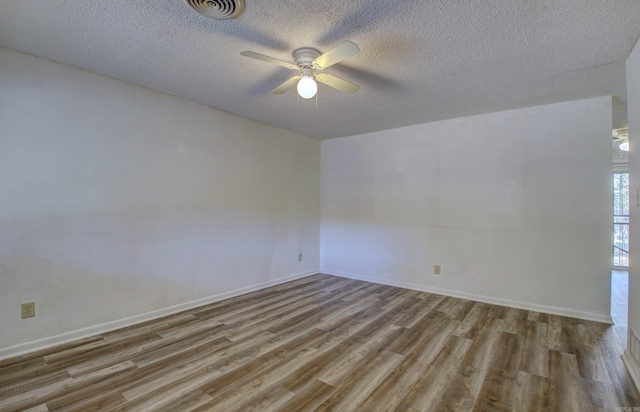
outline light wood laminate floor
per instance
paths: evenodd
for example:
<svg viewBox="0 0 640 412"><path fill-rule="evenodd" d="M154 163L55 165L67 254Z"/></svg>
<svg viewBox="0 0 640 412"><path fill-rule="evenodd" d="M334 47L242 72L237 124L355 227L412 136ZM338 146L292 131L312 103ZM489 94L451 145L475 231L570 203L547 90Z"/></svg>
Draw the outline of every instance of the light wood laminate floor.
<svg viewBox="0 0 640 412"><path fill-rule="evenodd" d="M0 362L0 410L67 411L113 410L166 411L353 411L468 411L616 411L615 407L640 406L640 400L620 360L626 334L622 327L510 308L325 275L316 275L40 352Z"/></svg>

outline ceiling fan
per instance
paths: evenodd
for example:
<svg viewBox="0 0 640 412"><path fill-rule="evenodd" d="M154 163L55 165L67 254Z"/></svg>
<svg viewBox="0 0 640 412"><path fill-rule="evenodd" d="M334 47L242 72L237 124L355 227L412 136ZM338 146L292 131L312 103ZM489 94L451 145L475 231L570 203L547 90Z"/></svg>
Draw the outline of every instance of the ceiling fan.
<svg viewBox="0 0 640 412"><path fill-rule="evenodd" d="M619 143L619 149L623 151L629 151L629 132L628 128L621 128L613 130L612 135L614 143Z"/></svg>
<svg viewBox="0 0 640 412"><path fill-rule="evenodd" d="M300 73L286 81L271 92L275 94L282 94L297 84L298 94L306 100L316 95L317 89L316 81L320 82L345 93L350 94L356 93L359 89L358 85L326 73L321 72L331 66L357 54L361 51L356 44L350 41L346 41L322 55L315 49L307 47L297 49L293 53L294 63L288 62L251 51L242 51L240 55L279 65L291 70L296 70Z"/></svg>

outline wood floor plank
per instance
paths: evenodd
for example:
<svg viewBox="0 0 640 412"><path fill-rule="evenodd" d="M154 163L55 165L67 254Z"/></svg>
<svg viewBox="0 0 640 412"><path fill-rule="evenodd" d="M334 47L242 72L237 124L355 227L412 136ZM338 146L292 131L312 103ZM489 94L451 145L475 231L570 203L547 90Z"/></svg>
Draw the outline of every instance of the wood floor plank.
<svg viewBox="0 0 640 412"><path fill-rule="evenodd" d="M169 363L171 359L178 357L185 353L194 353L205 349L216 348L222 345L226 346L234 343L221 334L223 327L216 329L210 329L203 335L199 335L174 342L166 342L167 344L158 348L154 347L148 347L143 350L137 351L130 357L138 367L142 368L159 363Z"/></svg>
<svg viewBox="0 0 640 412"><path fill-rule="evenodd" d="M482 369L478 369L463 365L453 376L440 402L435 410L452 411L471 411L481 390L488 371Z"/></svg>
<svg viewBox="0 0 640 412"><path fill-rule="evenodd" d="M517 373L519 368L522 350L522 336L510 333L502 332L494 353L492 361L489 367L482 387L479 396L493 400L503 404L510 405L512 395L516 386Z"/></svg>
<svg viewBox="0 0 640 412"><path fill-rule="evenodd" d="M530 412L545 412L549 411L549 388L550 384L548 378L533 374L523 371L519 371L516 380L516 387L512 399L510 403L515 411Z"/></svg>
<svg viewBox="0 0 640 412"><path fill-rule="evenodd" d="M550 350L550 395L549 393L550 404L555 406L559 410L569 410L590 411L594 410L591 400L589 395L581 391L581 386L576 358L574 354L554 350Z"/></svg>
<svg viewBox="0 0 640 412"><path fill-rule="evenodd" d="M346 340L328 350L324 350L322 354L311 360L285 379L282 383L283 387L295 392L305 385L308 380L319 380L336 387L344 381L349 379L353 371L352 366L357 366L365 363L385 347L398 331L397 327L390 325L382 329L378 328L371 330L365 343L354 344L352 341Z"/></svg>
<svg viewBox="0 0 640 412"><path fill-rule="evenodd" d="M544 323L548 323L548 316L547 314L533 311L529 311L528 316L528 320L533 321Z"/></svg>
<svg viewBox="0 0 640 412"><path fill-rule="evenodd" d="M53 372L50 367L42 357L38 358L28 358L23 362L18 361L13 363L7 364L8 365L0 369L0 387L12 384L15 384L21 380L28 380L43 374L49 374Z"/></svg>
<svg viewBox="0 0 640 412"><path fill-rule="evenodd" d="M193 362L184 366L168 371L154 379L143 384L137 385L125 391L122 391L122 395L127 401L131 402L141 398L147 397L155 392L165 392L165 389L170 387L172 388L187 381L191 381L195 378L200 379L201 375L205 375L205 379L211 380L223 374L218 370L211 367L205 362L209 359L205 358L201 361Z"/></svg>
<svg viewBox="0 0 640 412"><path fill-rule="evenodd" d="M512 410L510 406L499 402L489 398L483 397L479 397L473 409L474 412L511 412ZM513 410L515 412L519 412L514 410Z"/></svg>
<svg viewBox="0 0 640 412"><path fill-rule="evenodd" d="M213 397L217 397L232 389L236 386L243 385L259 374L270 370L282 362L285 358L296 356L296 353L302 351L318 351L313 344L326 339L327 333L318 329L313 329L291 341L267 353L262 356L244 364L235 369L224 374L220 377L206 385L199 388Z"/></svg>
<svg viewBox="0 0 640 412"><path fill-rule="evenodd" d="M527 323L529 315L529 311L515 308L510 308L505 318L502 329L506 332L519 335L525 335L528 329Z"/></svg>
<svg viewBox="0 0 640 412"><path fill-rule="evenodd" d="M640 404L640 394L626 368L620 361L621 360L619 351L622 350L610 345L601 345L600 347L602 350L609 375L618 398L618 404L626 406ZM618 348L625 348L622 345Z"/></svg>
<svg viewBox="0 0 640 412"><path fill-rule="evenodd" d="M520 370L544 377L549 377L549 353L548 346L549 338L548 325L547 323L528 321L527 324L528 325L524 341L524 345L520 362Z"/></svg>
<svg viewBox="0 0 640 412"><path fill-rule="evenodd" d="M395 409L392 410L395 412L420 412L415 409L403 404L399 404ZM364 409L359 409L359 411L367 411Z"/></svg>
<svg viewBox="0 0 640 412"><path fill-rule="evenodd" d="M59 346L0 361L0 410L5 411L115 411L269 411L328 410L351 411L610 411L617 407L640 407L640 398L620 358L626 344L626 326L612 325L472 301L333 276L318 274Z"/></svg>
<svg viewBox="0 0 640 412"><path fill-rule="evenodd" d="M462 366L462 360L469 350L473 342L469 340L455 336L451 336L446 344L433 361L409 391L401 403L421 411L431 411L440 403L451 380Z"/></svg>
<svg viewBox="0 0 640 412"><path fill-rule="evenodd" d="M577 333L576 324L568 320L570 319L554 315L548 315L549 323L549 349L555 350L561 352L575 354L576 351L575 344L580 342Z"/></svg>
<svg viewBox="0 0 640 412"><path fill-rule="evenodd" d="M128 401L116 390L102 392L89 391L79 392L74 392L75 396L70 396L48 402L47 407L52 411L58 411L63 410L67 412L100 411L105 410L113 410L123 405Z"/></svg>
<svg viewBox="0 0 640 412"><path fill-rule="evenodd" d="M375 356L371 356L355 368L355 372L350 374L348 380L342 382L336 387L340 388L335 392L323 403L316 410L318 411L355 410L367 397L388 375L405 357L388 351L380 351Z"/></svg>
<svg viewBox="0 0 640 412"><path fill-rule="evenodd" d="M402 356L386 350L389 344L395 340L401 330L390 327L387 333L381 334L377 339L369 341L364 345L352 346L349 355L342 358L331 367L318 375L318 379L333 386L341 388L354 380L356 376L380 361L380 358L388 358L399 361L405 358Z"/></svg>
<svg viewBox="0 0 640 412"><path fill-rule="evenodd" d="M31 408L25 409L24 408L23 412L46 412L51 410L45 405L47 404L42 404Z"/></svg>
<svg viewBox="0 0 640 412"><path fill-rule="evenodd" d="M381 411L394 410L394 408L400 407L401 403L413 385L419 380L421 375L412 367L412 363L406 359L398 365L368 396L358 407L359 410L368 411Z"/></svg>
<svg viewBox="0 0 640 412"><path fill-rule="evenodd" d="M496 319L505 320L507 315L508 315L510 308L508 307L495 305L491 305L489 310L487 314L488 317L491 317Z"/></svg>
<svg viewBox="0 0 640 412"><path fill-rule="evenodd" d="M496 319L488 318L489 322L486 323L481 333L477 338L473 340L471 347L462 362L466 365L470 366L474 368L488 369L489 366L496 353L501 336L501 321Z"/></svg>
<svg viewBox="0 0 640 412"><path fill-rule="evenodd" d="M238 328L253 325L278 314L296 309L308 305L318 294L327 296L329 292L319 291L309 295L305 294L296 296L295 295L282 297L276 301L268 304L252 306L248 309L244 310L239 313L234 313L215 318L216 320L224 324L234 326Z"/></svg>
<svg viewBox="0 0 640 412"><path fill-rule="evenodd" d="M0 387L0 398L4 398L13 396L17 394L25 392L45 386L71 377L66 370L61 370L59 371L53 371L49 373L39 375L35 375L29 379L23 379L17 380L13 383L4 385Z"/></svg>
<svg viewBox="0 0 640 412"><path fill-rule="evenodd" d="M155 334L164 330L180 325L184 325L197 320L196 316L189 314L177 314L153 321L154 320L122 329L106 333L100 336L105 340L112 343L119 342L144 335ZM64 357L62 353L58 353L59 356Z"/></svg>
<svg viewBox="0 0 640 412"><path fill-rule="evenodd" d="M172 336L171 338L159 339L151 339L148 341L139 341L135 344L129 342L120 349L113 351L107 351L99 357L91 358L85 358L79 363L75 363L65 368L72 377L79 376L127 360L136 360L140 354L153 354L157 356L154 360L162 361L168 357L160 354L170 352L171 357L181 354L180 343L183 347L185 341L191 345L189 349L204 344L216 344L214 341L224 339L214 334L214 328L200 330L203 334L192 337L186 334L182 336ZM144 366L144 362L135 362L138 367Z"/></svg>
<svg viewBox="0 0 640 412"><path fill-rule="evenodd" d="M45 362L43 358L44 356L78 346L100 340L103 340L103 336L97 335L53 347L40 350L14 357L6 359L0 361L0 377L15 370L20 370L34 366L36 364L40 364Z"/></svg>
<svg viewBox="0 0 640 412"><path fill-rule="evenodd" d="M445 297L441 295L436 295L426 294L427 296L421 297L421 303L415 307L413 311L399 317L395 320L395 324L402 327L409 328L413 327L417 323L425 316L433 311L433 310Z"/></svg>
<svg viewBox="0 0 640 412"><path fill-rule="evenodd" d="M251 313L272 305L276 305L292 297L299 297L316 290L315 285L311 284L298 287L294 285L290 285L286 288L270 288L263 290L214 303L200 308L196 308L186 312L202 319L211 319L216 320L220 318L237 315L241 315L244 313Z"/></svg>
<svg viewBox="0 0 640 412"><path fill-rule="evenodd" d="M279 407L279 411L286 412L311 411L315 410L333 394L338 389L319 380L313 380L314 381L297 391L296 395L292 397Z"/></svg>
<svg viewBox="0 0 640 412"><path fill-rule="evenodd" d="M617 395L615 390L612 385L602 382L585 379L580 379L581 390L588 393L595 411L606 411L611 409L611 405L617 404Z"/></svg>
<svg viewBox="0 0 640 412"><path fill-rule="evenodd" d="M265 399L271 399L272 395L274 391L282 393L288 397L294 396L293 392L288 390L280 385L281 381L290 373L298 369L307 362L317 355L317 351L311 348L307 348L284 358L269 368L263 368L259 371L253 373L246 379L241 382L236 382L225 391L221 391L218 387L207 392L214 398L207 405L207 407L215 407L220 410L231 410L236 408L240 405L244 405L247 410L255 407L253 406L264 404ZM277 403L284 403L287 399L283 399Z"/></svg>
<svg viewBox="0 0 640 412"><path fill-rule="evenodd" d="M207 404L212 400L211 396L199 390L195 390L187 396L183 396L172 400L157 408L156 412L175 412L173 411L187 412L194 411Z"/></svg>
<svg viewBox="0 0 640 412"><path fill-rule="evenodd" d="M132 361L127 361L120 364L77 378L65 378L37 389L12 396L6 398L0 399L0 410L16 410L35 406L46 402L62 393L83 388L89 385L96 380L103 379L111 375L116 374L131 368L136 368Z"/></svg>
<svg viewBox="0 0 640 412"><path fill-rule="evenodd" d="M491 310L494 306L482 303L476 303L464 319L463 319L455 333L456 336L466 337L469 338L475 335L479 325L483 324L484 321L488 322L489 314Z"/></svg>
<svg viewBox="0 0 640 412"><path fill-rule="evenodd" d="M465 300L459 300L455 306L447 313L447 317L452 319L461 321L465 319L469 313L477 303L473 301Z"/></svg>
<svg viewBox="0 0 640 412"><path fill-rule="evenodd" d="M246 412L250 411L261 412L263 411L268 412L280 410L280 405L285 403L295 395L293 393L279 386L277 386L270 391L264 391L260 393L260 396L256 396L246 399L242 402L224 410L231 412ZM222 409L216 408L216 409L220 410Z"/></svg>
<svg viewBox="0 0 640 412"><path fill-rule="evenodd" d="M497 343L497 348L494 353L492 361L489 367L489 370L494 371L501 371L505 373L505 376L515 379L519 368L522 355L523 337L521 336L505 332L502 332Z"/></svg>
<svg viewBox="0 0 640 412"><path fill-rule="evenodd" d="M406 329L401 329L401 333L395 341L391 343L387 350L402 355L408 355L424 338L427 335L431 332L432 328L436 326L445 319L440 314L429 314L422 322L415 324L412 328Z"/></svg>
<svg viewBox="0 0 640 412"><path fill-rule="evenodd" d="M168 373L177 368L188 368L192 365L208 361L212 357L219 360L221 351L234 344L222 337L216 344L212 344L201 346L194 350L190 351L184 352L163 362L153 363L142 367L138 367L127 375L122 376L112 382L112 384L121 394L131 389L155 380L160 379Z"/></svg>
<svg viewBox="0 0 640 412"><path fill-rule="evenodd" d="M420 379L422 373L427 367L434 360L444 347L457 326L454 322L448 319L443 319L434 325L423 338L405 358L378 386L363 402L361 406L364 410L386 410L398 407L416 382Z"/></svg>
<svg viewBox="0 0 640 412"><path fill-rule="evenodd" d="M164 409L173 404L177 403L181 403L185 395L197 390L201 386L213 380L222 374L222 373L214 368L204 365L191 375L185 375L170 376L158 385L159 388L154 390L153 387L144 387L144 392L135 393L140 397L134 397L132 393L122 394L129 402L116 410L123 411L138 411L143 412ZM170 385L170 390L163 389Z"/></svg>
<svg viewBox="0 0 640 412"><path fill-rule="evenodd" d="M503 328L504 321L494 318L483 316L483 311L476 314L472 311L469 316L470 318L460 323L455 335L472 340L477 340L485 333L487 329L498 329L502 330Z"/></svg>
<svg viewBox="0 0 640 412"><path fill-rule="evenodd" d="M453 309L458 302L458 299L451 297L447 296L433 309L435 310L442 313L446 315L450 311Z"/></svg>
<svg viewBox="0 0 640 412"><path fill-rule="evenodd" d="M579 374L582 378L607 383L611 383L610 377L607 371L604 359L599 347L590 347L586 345L577 344L574 345L576 358L578 365Z"/></svg>

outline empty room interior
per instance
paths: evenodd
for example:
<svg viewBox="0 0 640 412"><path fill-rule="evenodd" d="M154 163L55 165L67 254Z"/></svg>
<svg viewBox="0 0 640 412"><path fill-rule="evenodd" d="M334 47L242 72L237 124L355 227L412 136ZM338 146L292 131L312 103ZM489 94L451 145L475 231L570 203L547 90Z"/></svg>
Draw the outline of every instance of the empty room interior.
<svg viewBox="0 0 640 412"><path fill-rule="evenodd" d="M635 0L397 1L180 0L91 2L68 0L45 3L0 1L0 411L611 411L640 410L640 248L640 83L640 2Z"/></svg>

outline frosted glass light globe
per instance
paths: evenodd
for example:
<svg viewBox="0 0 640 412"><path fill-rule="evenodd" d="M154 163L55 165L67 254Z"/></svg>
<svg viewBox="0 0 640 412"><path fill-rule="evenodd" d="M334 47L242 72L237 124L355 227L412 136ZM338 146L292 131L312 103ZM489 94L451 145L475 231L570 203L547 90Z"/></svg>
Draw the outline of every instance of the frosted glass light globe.
<svg viewBox="0 0 640 412"><path fill-rule="evenodd" d="M310 76L303 76L298 83L297 88L298 94L303 98L307 99L311 98L316 95L317 89L317 85L314 79Z"/></svg>
<svg viewBox="0 0 640 412"><path fill-rule="evenodd" d="M623 151L629 151L629 142L627 141L625 141L619 145L619 149Z"/></svg>

